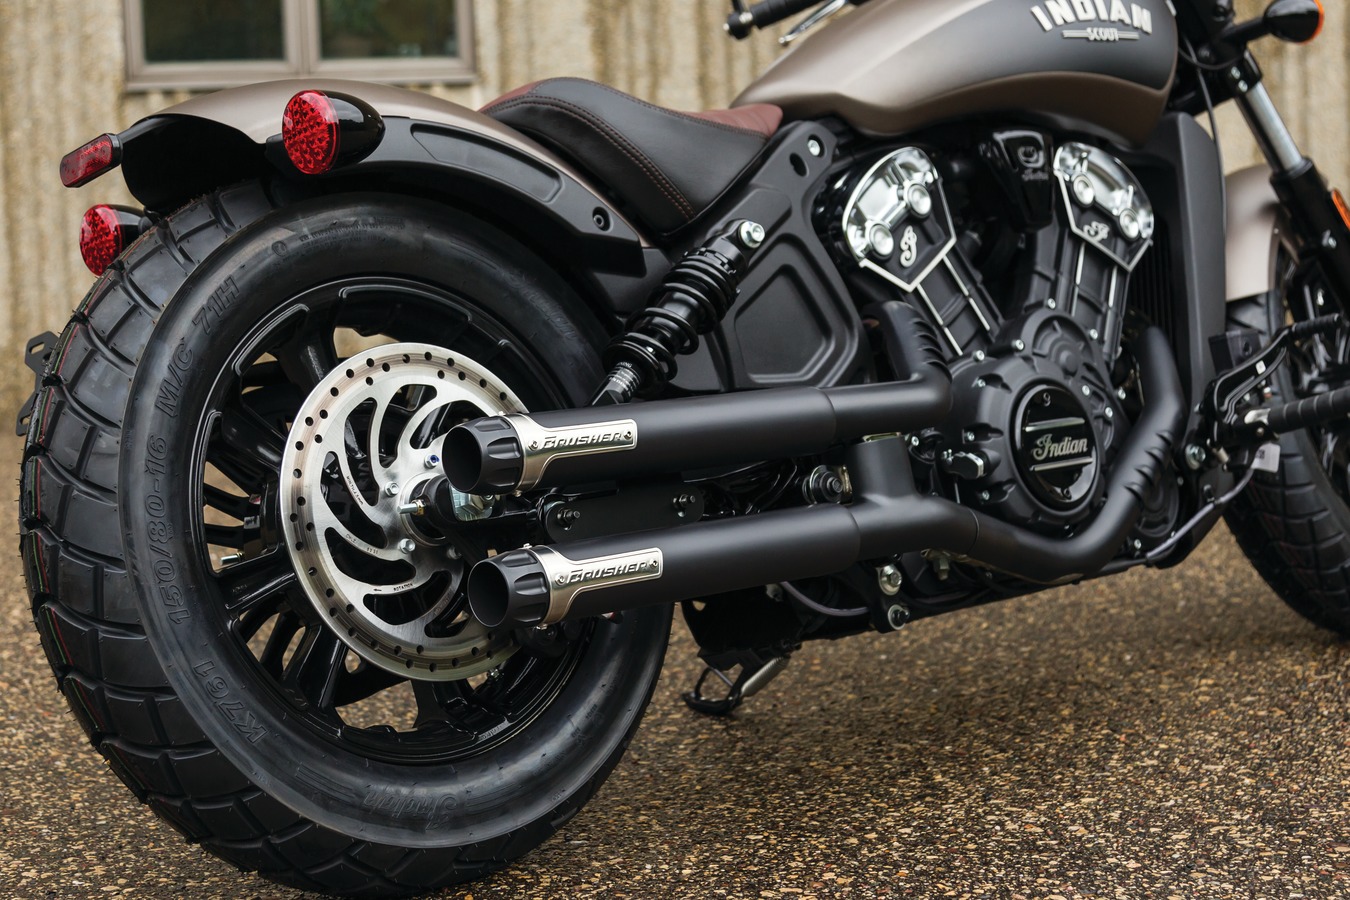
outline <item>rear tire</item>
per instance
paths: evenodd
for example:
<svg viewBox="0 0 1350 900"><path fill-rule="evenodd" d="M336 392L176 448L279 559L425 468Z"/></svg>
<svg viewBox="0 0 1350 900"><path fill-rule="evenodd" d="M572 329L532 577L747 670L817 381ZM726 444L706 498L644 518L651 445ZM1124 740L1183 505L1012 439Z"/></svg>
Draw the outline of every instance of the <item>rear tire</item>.
<svg viewBox="0 0 1350 900"><path fill-rule="evenodd" d="M1225 519L1239 545L1263 579L1289 607L1317 626L1350 637L1350 508L1347 503L1344 471L1338 486L1322 463L1323 449L1316 438L1306 430L1280 436L1280 468L1273 474L1257 473L1249 486L1231 505ZM1287 311L1281 291L1229 304L1229 328L1256 330L1267 339L1285 324ZM1271 397L1267 405L1272 406L1298 399L1292 360L1277 369L1270 381Z"/></svg>
<svg viewBox="0 0 1350 900"><path fill-rule="evenodd" d="M52 358L30 427L22 473L21 544L36 623L59 687L94 745L132 791L182 834L235 865L292 886L347 895L387 896L428 890L481 877L533 849L577 812L616 764L635 730L659 672L670 622L669 608L640 611L614 623L592 623L546 655L518 649L497 668L512 666L510 688L464 687L465 702L502 705L500 738L451 722L460 709L439 692L429 704L446 715L428 718L419 692L413 726L349 724L312 698L293 693L241 633L238 618L226 613L219 560L205 545L234 535L255 556L268 539L267 523L222 530L203 519L204 462L219 438L211 426L213 405L270 390L282 407L304 391L250 387L228 365L246 365L297 313L296 299L345 279L398 281L393 296L367 302L351 291L329 304L338 316L362 309L363 327L398 340L422 340L468 356L498 352L495 371L531 408L583 403L601 374L595 351L598 330L568 286L511 238L470 217L408 198L370 195L321 198L278 210L258 185L244 185L198 201L172 216L135 245L94 287L75 313ZM272 632L294 603L295 635L285 666L327 633L284 575ZM376 686L388 679L348 655L329 683ZM278 384L306 365L281 363L267 371ZM384 303L388 323L372 323Z"/></svg>

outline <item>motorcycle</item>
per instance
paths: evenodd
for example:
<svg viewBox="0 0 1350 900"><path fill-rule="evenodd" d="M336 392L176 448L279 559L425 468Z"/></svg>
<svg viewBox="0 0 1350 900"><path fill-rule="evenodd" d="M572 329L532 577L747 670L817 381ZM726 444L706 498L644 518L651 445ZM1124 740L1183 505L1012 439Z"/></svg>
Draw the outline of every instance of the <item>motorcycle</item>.
<svg viewBox="0 0 1350 900"><path fill-rule="evenodd" d="M624 753L659 675L676 602L708 668L685 698L695 711L725 716L766 686L804 642L853 635L1140 567L1179 564L1223 517L1274 592L1315 624L1350 635L1347 330L1350 295L1350 210L1288 134L1248 46L1260 38L1312 41L1324 18L1317 0L1275 0L1260 19L1237 22L1230 0L770 0L748 7L736 0L726 28L736 38L804 12L787 52L725 111L677 113L582 79L551 79L512 91L479 111L392 87L320 79L259 84L191 99L70 153L60 166L67 187L119 169L142 208L94 206L82 222L81 252L98 279L63 331L29 343L37 390L22 414L21 546L36 624L59 686L94 745L134 794L187 837L234 864L292 886L345 893L400 894L480 878L532 850L578 812ZM1225 179L1217 145L1196 118L1231 100L1242 112L1270 164Z"/></svg>

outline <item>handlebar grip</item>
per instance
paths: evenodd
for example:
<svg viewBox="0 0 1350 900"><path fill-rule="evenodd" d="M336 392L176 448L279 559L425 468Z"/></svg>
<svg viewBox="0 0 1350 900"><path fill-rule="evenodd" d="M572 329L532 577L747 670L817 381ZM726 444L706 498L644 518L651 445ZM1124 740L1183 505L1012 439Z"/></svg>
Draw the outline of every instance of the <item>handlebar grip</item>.
<svg viewBox="0 0 1350 900"><path fill-rule="evenodd" d="M1343 387L1338 389L1293 402L1271 410L1268 420L1268 426L1278 435L1308 427L1327 423L1350 414L1350 387Z"/></svg>
<svg viewBox="0 0 1350 900"><path fill-rule="evenodd" d="M747 37L755 28L764 28L818 5L822 0L764 0L753 5L743 12L733 12L727 19L726 30L731 36L739 40Z"/></svg>

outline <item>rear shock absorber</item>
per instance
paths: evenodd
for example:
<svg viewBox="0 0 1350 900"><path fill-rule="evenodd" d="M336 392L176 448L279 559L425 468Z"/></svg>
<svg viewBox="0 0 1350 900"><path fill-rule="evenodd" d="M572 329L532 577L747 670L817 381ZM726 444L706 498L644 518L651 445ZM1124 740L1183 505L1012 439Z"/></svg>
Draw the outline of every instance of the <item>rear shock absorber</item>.
<svg viewBox="0 0 1350 900"><path fill-rule="evenodd" d="M626 403L636 396L647 396L660 392L677 373L677 357L695 352L701 336L713 330L725 317L734 302L752 256L765 240L765 229L757 223L741 219L687 255L669 272L649 306L629 317L624 332L610 343L602 357L610 373L591 403L598 406Z"/></svg>

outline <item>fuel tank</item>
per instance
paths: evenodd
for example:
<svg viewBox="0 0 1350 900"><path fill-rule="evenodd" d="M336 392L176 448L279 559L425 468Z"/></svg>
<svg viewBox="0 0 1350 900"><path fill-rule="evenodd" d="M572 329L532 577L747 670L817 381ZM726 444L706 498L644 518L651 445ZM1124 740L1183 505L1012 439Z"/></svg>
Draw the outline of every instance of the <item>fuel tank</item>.
<svg viewBox="0 0 1350 900"><path fill-rule="evenodd" d="M897 135L943 121L968 117L1003 116L1021 111L1090 125L1135 145L1144 143L1161 115L1175 75L1178 43L1176 23L1167 0L873 0L794 46L732 104L768 103L778 105L793 120L835 115L865 133L880 136Z"/></svg>

